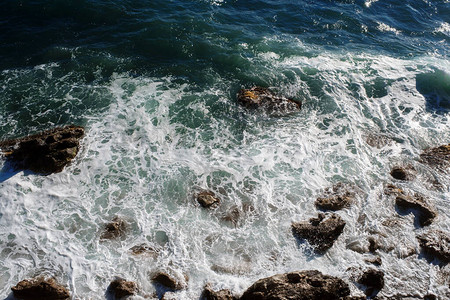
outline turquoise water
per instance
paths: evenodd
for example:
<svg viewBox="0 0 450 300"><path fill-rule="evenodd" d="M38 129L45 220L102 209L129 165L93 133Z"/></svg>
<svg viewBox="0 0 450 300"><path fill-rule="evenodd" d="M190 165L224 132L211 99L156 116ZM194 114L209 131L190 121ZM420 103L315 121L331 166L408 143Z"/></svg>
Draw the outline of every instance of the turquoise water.
<svg viewBox="0 0 450 300"><path fill-rule="evenodd" d="M177 293L179 299L197 299L207 281L216 289L227 288L239 295L258 278L294 270L314 269L346 279L354 294L360 293L347 268L365 268L365 255L348 249L363 243L369 235L379 236L394 249L380 252L386 284L380 295L424 295L431 292L443 299L449 295L447 270L418 257L419 248L415 236L424 230L414 227L412 215L399 217L390 199L383 195L383 185L393 181L388 172L396 164L412 164L419 172L416 181L398 184L409 191L426 194L440 213L432 226L449 232L450 176L417 162L422 150L450 142L450 64L449 60L450 8L448 1L167 1L6 1L0 13L0 137L4 139L28 134L60 125L76 124L85 126L87 132L76 160L61 173L45 176L3 169L0 175L0 296L6 298L17 281L42 273L52 275L69 288L76 299L102 299L109 283L116 275L137 282L141 290L136 300L158 292L150 281L151 274L160 269L190 276L187 290ZM318 214L313 202L322 190L340 180L357 184L363 192L353 206L338 213L347 223L343 234L325 256L314 256L306 245L298 245L290 232L290 222L305 220ZM240 88L256 85L271 87L275 92L303 101L302 111L280 117L249 111L237 105L236 94ZM99 242L102 226L117 215L129 222L129 234L117 241ZM223 199L220 207L207 212L196 204L192 196L201 189L211 189ZM158 257L134 257L128 250L143 242L161 250ZM393 140L381 149L370 147L365 140L368 134L385 134ZM223 219L237 209L241 217L235 224ZM399 220L395 227L383 226L390 219Z"/></svg>

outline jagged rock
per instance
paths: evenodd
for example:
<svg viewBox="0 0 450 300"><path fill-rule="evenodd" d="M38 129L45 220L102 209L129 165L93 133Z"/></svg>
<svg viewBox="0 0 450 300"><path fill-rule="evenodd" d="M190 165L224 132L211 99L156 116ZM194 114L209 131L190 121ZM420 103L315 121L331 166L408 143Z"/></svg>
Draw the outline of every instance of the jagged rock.
<svg viewBox="0 0 450 300"><path fill-rule="evenodd" d="M172 290L181 290L186 288L187 284L187 276L184 276L184 278L181 278L181 276L172 276L165 272L159 272L152 277L152 281L153 281L166 287Z"/></svg>
<svg viewBox="0 0 450 300"><path fill-rule="evenodd" d="M359 283L366 286L367 288L365 291L366 295L368 296L372 295L380 290L384 287L384 274L382 271L374 269L368 269L368 270L364 272L362 276L358 279L358 283Z"/></svg>
<svg viewBox="0 0 450 300"><path fill-rule="evenodd" d="M105 225L105 228L100 237L101 240L112 239L118 238L124 234L127 228L127 226L126 222L122 219L117 216L113 218L112 222L109 223Z"/></svg>
<svg viewBox="0 0 450 300"><path fill-rule="evenodd" d="M382 134L378 134L370 133L365 136L365 138L366 142L369 146L380 149L389 144L392 140L390 137Z"/></svg>
<svg viewBox="0 0 450 300"><path fill-rule="evenodd" d="M211 208L218 205L220 203L220 199L216 196L214 192L210 191L203 191L199 193L198 193L196 197L197 200L200 205L205 208Z"/></svg>
<svg viewBox="0 0 450 300"><path fill-rule="evenodd" d="M341 217L336 214L332 213L325 219L326 215L322 213L319 213L318 218L312 218L307 222L292 223L292 229L294 236L301 239L305 239L313 246L317 252L322 253L326 251L331 248L334 242L339 236L342 232L345 225L345 221Z"/></svg>
<svg viewBox="0 0 450 300"><path fill-rule="evenodd" d="M237 297L234 297L230 291L226 289L221 290L217 291L212 290L209 284L207 284L204 289L204 290L202 294L202 299L205 300L237 300Z"/></svg>
<svg viewBox="0 0 450 300"><path fill-rule="evenodd" d="M29 280L24 280L20 282L15 286L11 288L13 292L15 298L19 299L30 300L43 300L64 299L68 299L70 296L69 291L63 286L57 283L53 278L47 279L43 277L39 277Z"/></svg>
<svg viewBox="0 0 450 300"><path fill-rule="evenodd" d="M275 300L296 299L319 300L328 299L326 300L345 299L350 293L349 286L342 280L336 277L325 275L318 271L314 270L295 272L275 275L267 278L261 279L256 282L246 290L240 300Z"/></svg>
<svg viewBox="0 0 450 300"><path fill-rule="evenodd" d="M443 145L435 148L431 148L426 150L422 153L420 155L420 161L429 165L443 168L447 168L450 167L450 144L446 145Z"/></svg>
<svg viewBox="0 0 450 300"><path fill-rule="evenodd" d="M248 108L261 108L265 109L269 111L295 111L301 109L301 103L302 102L275 95L272 91L266 88L260 87L252 87L254 88L240 90L237 96L238 101L243 105Z"/></svg>
<svg viewBox="0 0 450 300"><path fill-rule="evenodd" d="M410 181L414 179L416 174L416 170L411 166L402 167L400 166L396 166L394 167L393 167L390 173L393 178L400 180L406 181Z"/></svg>
<svg viewBox="0 0 450 300"><path fill-rule="evenodd" d="M435 217L437 216L437 212L425 199L422 195L417 194L413 196L406 195L402 193L396 196L395 203L399 208L406 209L413 209L418 211L415 214L415 216L418 220L420 225L423 226L430 225Z"/></svg>
<svg viewBox="0 0 450 300"><path fill-rule="evenodd" d="M432 256L437 258L446 264L450 262L450 235L445 232L438 230L431 230L417 237L420 245L426 253Z"/></svg>
<svg viewBox="0 0 450 300"><path fill-rule="evenodd" d="M404 194L404 191L396 186L392 184L387 184L384 189L384 193L387 195L393 195Z"/></svg>
<svg viewBox="0 0 450 300"><path fill-rule="evenodd" d="M137 245L130 248L131 253L134 255L140 255L147 256L155 258L157 257L160 251L160 249L155 248L151 246L144 244L140 244L142 245Z"/></svg>
<svg viewBox="0 0 450 300"><path fill-rule="evenodd" d="M127 281L123 279L116 279L111 282L109 286L109 290L114 294L117 299L121 298L126 296L133 295L137 292L138 289L136 283L135 283L131 281Z"/></svg>
<svg viewBox="0 0 450 300"><path fill-rule="evenodd" d="M376 256L378 257L376 257L365 259L365 262L372 264L376 266L380 266L382 265L382 261L380 257Z"/></svg>
<svg viewBox="0 0 450 300"><path fill-rule="evenodd" d="M345 207L349 207L355 198L356 194L354 187L351 185L340 182L329 188L325 189L325 191L315 202L315 206L320 209L325 210L330 210L334 211L339 210Z"/></svg>
<svg viewBox="0 0 450 300"><path fill-rule="evenodd" d="M5 156L14 163L17 168L27 169L37 173L46 174L61 172L66 165L75 157L79 150L79 141L84 135L84 128L77 126L67 126L65 127L52 129L47 131L21 138L10 140L0 142L0 148Z"/></svg>

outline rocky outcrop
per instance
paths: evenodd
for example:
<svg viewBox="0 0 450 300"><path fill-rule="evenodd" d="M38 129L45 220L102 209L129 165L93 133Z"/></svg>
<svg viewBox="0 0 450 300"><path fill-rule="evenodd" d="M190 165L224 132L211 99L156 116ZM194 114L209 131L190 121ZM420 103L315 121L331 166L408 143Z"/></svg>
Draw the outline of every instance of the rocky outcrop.
<svg viewBox="0 0 450 300"><path fill-rule="evenodd" d="M450 236L448 233L438 230L431 230L417 237L420 245L424 251L427 254L437 258L446 264L450 262Z"/></svg>
<svg viewBox="0 0 450 300"><path fill-rule="evenodd" d="M401 193L396 196L395 203L400 209L412 209L415 216L418 220L420 226L426 226L431 224L433 220L437 215L436 209L429 204L422 195L417 194L413 196L407 195Z"/></svg>
<svg viewBox="0 0 450 300"><path fill-rule="evenodd" d="M327 216L323 213L319 213L318 218L312 218L307 222L292 223L292 229L294 236L300 239L305 239L315 248L316 252L321 253L326 251L331 248L335 241L339 236L342 232L345 226L345 221L338 215L333 213Z"/></svg>
<svg viewBox="0 0 450 300"><path fill-rule="evenodd" d="M375 269L368 269L368 270L364 272L360 278L358 279L358 283L363 285L366 286L365 293L368 296L370 296L377 293L384 287L384 274L382 271Z"/></svg>
<svg viewBox="0 0 450 300"><path fill-rule="evenodd" d="M21 138L10 140L0 142L0 149L8 160L12 161L17 168L30 170L37 173L44 174L56 173L61 172L68 163L77 155L80 146L79 141L84 135L84 131L83 127L75 126L65 126L67 127L57 128L33 135Z"/></svg>
<svg viewBox="0 0 450 300"><path fill-rule="evenodd" d="M152 276L152 280L156 283L160 284L172 290L181 290L186 288L187 286L187 280L188 280L187 276L184 276L184 278L180 278L183 276L174 276L169 274L165 272L159 272Z"/></svg>
<svg viewBox="0 0 450 300"><path fill-rule="evenodd" d="M47 279L43 277L40 277L29 280L24 280L20 282L15 286L11 288L13 292L15 298L19 299L30 300L39 300L68 299L70 296L69 291L63 286L57 283L53 278Z"/></svg>
<svg viewBox="0 0 450 300"><path fill-rule="evenodd" d="M399 166L394 166L396 167L393 167L390 173L393 178L404 181L409 181L414 180L416 175L416 171L413 166L407 166L403 167Z"/></svg>
<svg viewBox="0 0 450 300"><path fill-rule="evenodd" d="M138 289L136 283L135 283L131 281L127 281L123 279L114 279L110 284L108 289L114 294L116 299L119 299L123 297L132 295L136 294Z"/></svg>
<svg viewBox="0 0 450 300"><path fill-rule="evenodd" d="M339 210L346 207L349 207L354 200L356 195L355 187L351 185L340 182L331 187L327 188L321 196L316 199L315 204L316 207L322 210L330 210L334 211Z"/></svg>
<svg viewBox="0 0 450 300"><path fill-rule="evenodd" d="M296 111L301 109L301 102L275 95L272 91L266 88L260 87L252 87L254 88L240 90L237 96L237 100L243 105L248 108L262 108L269 111Z"/></svg>
<svg viewBox="0 0 450 300"><path fill-rule="evenodd" d="M205 287L201 297L201 299L206 300L238 300L236 299L238 298L233 296L230 290L225 289L217 291L212 290L209 284L208 283Z"/></svg>
<svg viewBox="0 0 450 300"><path fill-rule="evenodd" d="M442 168L446 168L450 167L450 144L446 145L443 145L435 148L431 148L424 151L420 155L420 161L431 166L439 167Z"/></svg>
<svg viewBox="0 0 450 300"><path fill-rule="evenodd" d="M160 249L144 244L140 244L142 245L137 245L130 248L130 251L133 255L140 256L140 255L155 258L159 255Z"/></svg>
<svg viewBox="0 0 450 300"><path fill-rule="evenodd" d="M214 192L210 191L202 191L196 195L197 202L203 207L206 208L212 208L216 206L220 203L220 199L216 196Z"/></svg>
<svg viewBox="0 0 450 300"><path fill-rule="evenodd" d="M114 239L119 237L123 235L126 231L127 227L127 223L122 219L117 216L113 218L112 222L106 224L104 230L101 235L100 238L102 240Z"/></svg>
<svg viewBox="0 0 450 300"><path fill-rule="evenodd" d="M323 299L332 300L345 299L350 293L349 286L342 280L332 276L324 275L320 272L315 270L310 270L306 271L294 272L276 275L267 278L261 279L256 282L246 290L240 300L277 300L294 299L323 300Z"/></svg>

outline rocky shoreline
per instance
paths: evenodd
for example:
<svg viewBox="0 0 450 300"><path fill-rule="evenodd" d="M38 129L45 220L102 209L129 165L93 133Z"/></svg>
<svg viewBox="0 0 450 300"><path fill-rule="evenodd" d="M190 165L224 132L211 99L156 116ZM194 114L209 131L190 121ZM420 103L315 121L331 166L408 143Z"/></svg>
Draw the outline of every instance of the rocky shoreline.
<svg viewBox="0 0 450 300"><path fill-rule="evenodd" d="M367 261L372 266L350 282L343 279L327 275L315 270L301 270L272 276L258 280L245 291L241 296L235 295L229 290L214 291L207 282L201 297L208 300L222 300L239 299L243 300L260 299L319 299L388 299L377 295L383 288L385 284L381 258L377 255L377 251L388 251L376 237L370 236L367 242L367 247L354 247L349 249L363 253L370 253L374 256ZM13 164L15 168L29 170L42 175L61 172L76 156L80 149L80 142L85 133L84 128L72 125L53 129L27 137L0 142L0 148L5 158ZM339 210L349 210L358 203L361 191L356 184L341 182L333 186L326 188L323 193L318 195L314 203L318 211L318 216L299 222L293 222L291 226L292 238L306 243L318 254L322 255L332 248L335 241L345 234L346 223L339 214ZM385 194L399 213L414 214L418 228L431 226L438 216L437 210L426 196L405 191L392 183L386 183ZM277 111L288 112L301 110L301 102L279 96L268 89L259 87L241 90L237 96L238 102L248 109L261 109L272 112ZM21 281L11 289L16 299L67 299L71 297L68 289L53 278L37 277ZM417 235L417 243L425 255L436 264L444 266L450 262L450 235L446 232L428 228L424 233ZM149 280L167 290L161 299L177 299L176 292L185 289L189 283L188 275L168 270L158 270L149 276ZM445 172L450 166L450 144L425 150L420 156L419 162ZM139 284L122 278L115 278L107 289L117 299L123 298L140 293ZM101 241L119 239L127 234L128 222L116 216L110 223L104 225L104 229L99 238ZM224 201L211 190L204 190L194 194L195 203L208 211L214 210ZM414 166L394 166L390 173L394 183L417 180ZM133 255L158 255L158 249L145 245L138 245L129 249ZM366 296L357 295L351 296L349 282L357 286ZM369 145L379 148L385 146L384 139L381 145L371 138ZM422 299L438 299L433 294L426 294Z"/></svg>

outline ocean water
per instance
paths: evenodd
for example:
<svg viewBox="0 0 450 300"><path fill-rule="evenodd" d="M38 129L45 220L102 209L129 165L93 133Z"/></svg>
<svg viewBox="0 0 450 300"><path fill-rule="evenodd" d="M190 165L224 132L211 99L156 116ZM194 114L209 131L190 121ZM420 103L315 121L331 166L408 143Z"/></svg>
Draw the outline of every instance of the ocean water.
<svg viewBox="0 0 450 300"><path fill-rule="evenodd" d="M0 299L10 297L10 288L23 279L42 274L52 276L69 288L74 299L105 299L105 291L115 275L136 282L141 290L133 299L144 299L163 292L151 283L151 274L162 269L189 276L188 287L175 295L180 299L198 299L206 282L216 289L228 288L238 296L257 279L284 272L313 269L345 279L355 295L362 293L354 282L355 271L369 267L364 260L372 256L350 250L365 244L369 236L380 238L389 250L379 251L386 283L379 296L419 299L430 292L440 299L450 299L450 268L421 257L416 235L428 229L415 226L412 214L400 215L383 191L384 185L392 182L412 193L424 193L439 213L430 227L450 232L450 174L422 164L417 160L424 149L450 143L450 4L448 0L344 0L336 1L240 0L68 1L3 1L0 10L0 139L13 138L68 124L85 125L86 135L76 159L60 173L46 176L13 170L0 158ZM306 220L318 214L313 201L326 188L338 182L354 183L361 191L352 207L337 212L347 223L343 233L326 255L315 255L307 244L299 244L291 234L291 222ZM303 101L302 111L281 116L246 110L237 104L236 94L240 89L257 85L269 87L278 93ZM103 226L118 215L130 224L126 237L112 241L99 241ZM201 189L213 190L223 201L215 210L201 209L192 196ZM394 165L413 165L418 172L415 181L397 182L388 174ZM145 243L160 250L157 257L131 255L129 248ZM368 145L365 139L372 134L386 135L391 142L379 149ZM239 211L238 222L228 222L226 216Z"/></svg>

